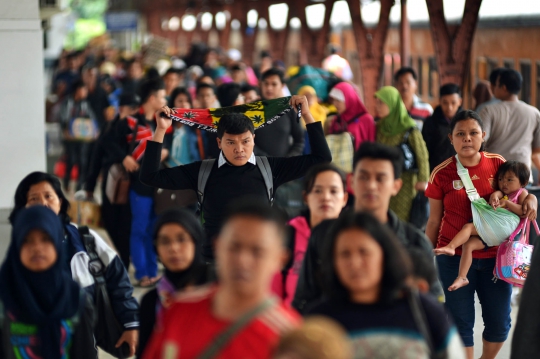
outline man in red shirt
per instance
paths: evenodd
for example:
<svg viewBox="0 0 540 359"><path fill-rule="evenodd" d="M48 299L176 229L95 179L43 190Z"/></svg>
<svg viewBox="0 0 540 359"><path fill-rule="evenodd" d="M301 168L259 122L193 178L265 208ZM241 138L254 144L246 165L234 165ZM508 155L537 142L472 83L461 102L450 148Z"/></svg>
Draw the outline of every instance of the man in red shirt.
<svg viewBox="0 0 540 359"><path fill-rule="evenodd" d="M166 358L252 358L269 358L283 333L298 326L301 322L297 313L281 304L271 293L271 282L275 273L281 268L286 258L283 245L284 237L284 221L280 214L269 206L252 201L239 203L230 209L216 243L216 257L218 285L198 288L183 294L165 311L154 332L143 358L147 359Z"/></svg>

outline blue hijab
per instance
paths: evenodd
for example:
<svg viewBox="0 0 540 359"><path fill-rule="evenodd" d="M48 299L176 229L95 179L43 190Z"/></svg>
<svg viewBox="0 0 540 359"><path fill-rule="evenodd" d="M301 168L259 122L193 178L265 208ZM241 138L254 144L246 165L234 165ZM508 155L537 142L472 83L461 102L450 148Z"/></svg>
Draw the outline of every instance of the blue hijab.
<svg viewBox="0 0 540 359"><path fill-rule="evenodd" d="M0 270L0 297L6 309L15 316L16 320L29 324L35 324L38 328L38 336L40 341L41 355L42 359L58 359L62 357L61 348L61 321L73 317L78 311L81 303L80 288L72 279L70 274L63 265L66 253L62 244L64 233L62 224L58 216L48 208L40 206L33 206L18 213L13 225L11 241L6 258ZM57 252L57 259L54 265L46 271L40 272L32 272L23 265L20 258L21 249L28 234L32 230L41 230L49 236Z"/></svg>

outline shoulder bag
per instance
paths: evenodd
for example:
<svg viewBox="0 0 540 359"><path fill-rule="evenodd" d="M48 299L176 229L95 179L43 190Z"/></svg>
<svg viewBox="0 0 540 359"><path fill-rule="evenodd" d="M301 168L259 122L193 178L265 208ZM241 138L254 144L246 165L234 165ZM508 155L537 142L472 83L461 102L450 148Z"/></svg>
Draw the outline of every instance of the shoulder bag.
<svg viewBox="0 0 540 359"><path fill-rule="evenodd" d="M130 349L128 344L124 343L117 349L116 344L125 330L117 320L112 308L106 286L105 273L106 267L99 257L96 251L95 238L90 233L88 227L82 226L77 229L90 258L88 265L88 269L95 281L94 294L96 316L97 320L94 332L96 343L101 349L116 358L130 358Z"/></svg>

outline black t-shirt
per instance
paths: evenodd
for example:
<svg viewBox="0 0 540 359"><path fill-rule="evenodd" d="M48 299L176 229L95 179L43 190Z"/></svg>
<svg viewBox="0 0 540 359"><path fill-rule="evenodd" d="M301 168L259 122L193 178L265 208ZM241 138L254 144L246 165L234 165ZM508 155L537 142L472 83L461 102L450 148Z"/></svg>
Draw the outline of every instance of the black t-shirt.
<svg viewBox="0 0 540 359"><path fill-rule="evenodd" d="M326 301L315 307L307 314L327 316L335 320L343 326L347 332L352 343L354 351L354 358L401 358L406 359L429 358L428 353L429 347L416 323L407 299L403 298L389 304L358 304L347 301ZM460 357L459 353L465 354L456 329L450 321L442 306L429 296L420 295L420 303L423 308L426 320L426 325L431 337L432 344L436 351L435 358Z"/></svg>
<svg viewBox="0 0 540 359"><path fill-rule="evenodd" d="M217 234L220 228L225 209L232 200L247 196L260 199L261 201L268 202L268 198L266 186L259 168L249 162L243 166L234 166L226 164L218 168L218 162L216 159L206 185L202 213L208 240L203 246L203 252L206 257L212 257L212 240ZM182 166L159 170L159 162L162 144L152 141L148 141L147 146L140 173L141 181L147 185L165 189L191 189L197 191L198 177L201 161ZM267 157L272 170L274 192L281 185L289 181L302 177L315 164L331 161L331 154L325 139L321 123L317 122L306 126L312 146L312 154L285 158L277 157Z"/></svg>

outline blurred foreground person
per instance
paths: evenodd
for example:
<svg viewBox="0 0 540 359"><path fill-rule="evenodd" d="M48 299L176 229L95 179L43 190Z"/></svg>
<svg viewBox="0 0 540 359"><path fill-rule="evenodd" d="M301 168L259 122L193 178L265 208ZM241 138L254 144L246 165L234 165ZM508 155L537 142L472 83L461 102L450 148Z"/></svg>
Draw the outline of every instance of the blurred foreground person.
<svg viewBox="0 0 540 359"><path fill-rule="evenodd" d="M208 282L210 275L209 267L202 260L201 248L205 237L204 232L198 220L188 209L172 209L165 212L157 219L153 237L157 255L159 259L165 268L164 276L159 281L156 288L145 294L141 301L141 323L139 347L137 351L139 356L143 353L149 340L155 325L157 316L171 304L175 292L192 290L195 286L204 284Z"/></svg>
<svg viewBox="0 0 540 359"><path fill-rule="evenodd" d="M5 260L0 270L0 358L5 359L34 358L39 359L54 359L67 358L96 359L97 355L93 337L94 311L90 298L71 277L64 264L66 254L63 247L64 234L61 221L54 212L44 206L34 206L19 213L13 226L11 243Z"/></svg>
<svg viewBox="0 0 540 359"><path fill-rule="evenodd" d="M329 234L329 244L324 256L325 288L327 299L310 311L309 314L325 315L337 321L345 327L353 344L354 358L465 358L465 352L456 329L448 320L442 305L430 296L418 293L409 289L406 283L412 275L412 264L406 250L393 233L370 214L349 212L341 216L334 224Z"/></svg>
<svg viewBox="0 0 540 359"><path fill-rule="evenodd" d="M325 317L314 316L307 319L300 328L294 330L283 336L275 353L272 359L352 359L352 349L347 339L347 334L341 326L334 321Z"/></svg>
<svg viewBox="0 0 540 359"><path fill-rule="evenodd" d="M282 334L298 326L300 320L295 312L285 307L270 291L270 286L273 276L281 267L285 258L285 252L283 246L284 228L282 215L275 209L252 200L239 203L229 209L216 243L216 257L218 285L198 288L178 296L176 301L161 316L151 340L143 356L144 359L165 358L180 358L184 359L197 358L268 358L277 345Z"/></svg>

